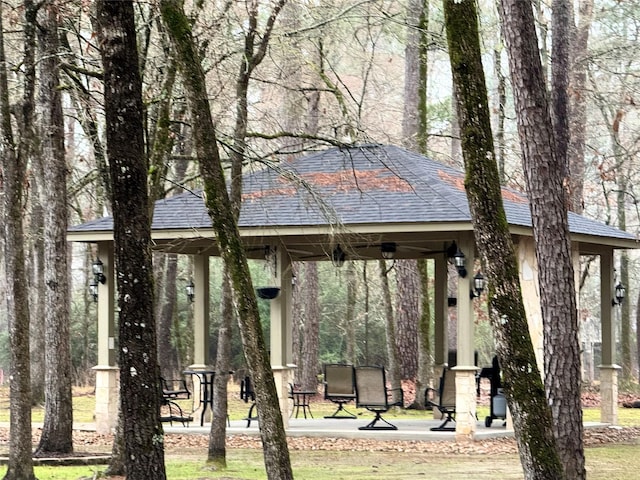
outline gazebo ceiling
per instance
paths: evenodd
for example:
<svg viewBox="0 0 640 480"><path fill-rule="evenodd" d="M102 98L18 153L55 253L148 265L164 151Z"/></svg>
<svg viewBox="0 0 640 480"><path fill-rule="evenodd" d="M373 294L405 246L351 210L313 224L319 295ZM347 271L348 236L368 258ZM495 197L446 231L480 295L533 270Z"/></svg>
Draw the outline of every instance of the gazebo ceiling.
<svg viewBox="0 0 640 480"><path fill-rule="evenodd" d="M249 258L264 258L264 245L283 243L294 260L327 260L338 243L350 258L367 259L380 257L380 245L384 242L395 242L397 246L396 258L422 258L444 250L460 233L472 231L471 219L464 187L464 173L420 155L395 146L364 145L348 148L334 148L244 173L242 205L239 227ZM218 254L212 226L200 191L190 191L156 202L152 227L152 238L156 250L190 254ZM598 253L604 246L616 248L638 248L634 235L570 212L569 221L573 241L580 242L580 253ZM531 235L531 219L527 196L503 187L504 208L514 237ZM68 235L70 241L93 242L112 239L113 218L105 217L69 228Z"/></svg>

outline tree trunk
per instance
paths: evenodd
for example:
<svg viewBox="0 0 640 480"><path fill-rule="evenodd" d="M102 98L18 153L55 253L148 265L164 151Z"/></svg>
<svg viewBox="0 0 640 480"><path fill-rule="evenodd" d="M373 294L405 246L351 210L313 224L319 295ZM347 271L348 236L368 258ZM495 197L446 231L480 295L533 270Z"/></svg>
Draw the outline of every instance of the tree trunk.
<svg viewBox="0 0 640 480"><path fill-rule="evenodd" d="M453 78L458 90L457 107L462 135L462 147L466 169L465 186L472 216L475 240L488 284L490 318L496 338L498 355L504 378L505 391L513 419L517 444L526 479L563 479L563 472L554 440L551 414L545 398L543 384L538 370L520 290L517 261L502 202L499 175L494 152L484 74L482 65L475 0L444 0L445 20Z"/></svg>
<svg viewBox="0 0 640 480"><path fill-rule="evenodd" d="M128 480L149 479L166 479L162 438L163 432L159 416L161 391L157 358L156 329L153 308L153 279L147 174L144 139L142 95L138 61L133 1L99 0L97 4L97 29L104 71L105 108L107 148L113 192L115 262L118 294L119 324L120 404L124 432L126 476Z"/></svg>
<svg viewBox="0 0 640 480"><path fill-rule="evenodd" d="M570 102L570 139L568 155L570 205L570 209L575 212L581 214L584 208L583 191L585 171L585 140L587 125L587 115L586 111L587 97L587 52L589 33L592 21L594 0L580 0L579 5L579 21L571 49L571 66L570 90L571 95Z"/></svg>
<svg viewBox="0 0 640 480"><path fill-rule="evenodd" d="M418 343L418 325L420 317L420 279L416 260L399 260L395 262L396 278L396 305L395 316L397 332L397 348L400 355L400 369L401 379L415 379L418 372L418 360L419 356Z"/></svg>
<svg viewBox="0 0 640 480"><path fill-rule="evenodd" d="M304 328L301 332L301 362L298 367L297 380L303 390L312 391L316 391L318 384L319 338L320 308L319 301L318 267L316 262L311 262L306 264L305 273L305 285L306 289L305 296L305 321Z"/></svg>
<svg viewBox="0 0 640 480"><path fill-rule="evenodd" d="M45 397L45 341L44 258L44 218L43 205L45 205L43 182L43 168L38 158L34 157L33 173L30 180L31 190L29 197L31 205L29 227L30 231L29 254L27 260L31 287L30 294L30 361L32 405L43 405Z"/></svg>
<svg viewBox="0 0 640 480"><path fill-rule="evenodd" d="M401 372L400 357L397 345L397 328L395 320L388 278L389 271L385 260L379 260L378 262L382 287L382 293L385 311L385 327L386 336L385 340L387 351L387 363L386 368L389 373L389 382L392 388L401 388Z"/></svg>
<svg viewBox="0 0 640 480"><path fill-rule="evenodd" d="M53 1L43 5L39 34L42 53L40 83L42 133L41 139L45 189L43 193L45 199L44 238L45 256L44 260L45 290L45 362L46 366L45 383L45 412L42 433L35 455L42 456L52 453L71 453L73 449L73 422L71 360L70 347L70 328L69 269L67 259L66 229L68 224L67 213L66 181L67 169L64 142L64 122L59 81L58 30L58 10Z"/></svg>
<svg viewBox="0 0 640 480"><path fill-rule="evenodd" d="M12 132L5 50L2 20L3 12L0 4L0 71L0 145L3 153L0 157L3 181L0 187L3 192L3 224L5 272L7 279L6 302L10 352L10 433L8 467L4 478L8 480L28 480L35 479L32 456L31 406L30 379L28 287L25 265L24 236L22 215L23 199L23 188L26 171L25 147L16 148ZM22 109L22 124L32 125L33 85L33 55L36 9L29 0L24 3L26 20L24 25L25 47L24 65L27 69Z"/></svg>
<svg viewBox="0 0 640 480"><path fill-rule="evenodd" d="M211 427L209 439L207 462L214 465L218 468L226 468L226 424L228 408L227 389L231 364L231 350L232 328L234 317L231 279L226 264L223 264L223 279L221 291L221 303L220 322L218 330L217 352L215 368L216 374L214 380L214 391L213 396L214 400Z"/></svg>
<svg viewBox="0 0 640 480"><path fill-rule="evenodd" d="M162 0L160 4L163 20L171 37L180 61L180 68L184 82L194 127L194 142L205 186L205 201L217 238L219 247L231 278L237 308L243 347L250 374L254 383L266 471L268 479L287 480L293 478L289 453L278 397L260 322L257 301L231 201L228 194L217 143L216 134L207 95L205 78L200 59L195 47L189 22L185 14L180 0Z"/></svg>
<svg viewBox="0 0 640 480"><path fill-rule="evenodd" d="M409 0L407 7L407 35L405 50L405 78L402 132L403 136L403 144L410 150L426 153L428 133L427 120L427 92L428 42L429 0Z"/></svg>
<svg viewBox="0 0 640 480"><path fill-rule="evenodd" d="M421 289L421 303L420 314L418 322L418 370L416 378L416 392L423 392L429 386L433 386L431 381L433 373L433 351L431 345L432 317L431 298L431 294L428 270L428 262L425 258L418 260L418 270ZM420 409L425 408L424 399L424 395L417 395L411 407Z"/></svg>
<svg viewBox="0 0 640 480"><path fill-rule="evenodd" d="M532 9L529 4L515 0L501 0L501 15L509 59L528 195L530 203L539 272L540 292L544 339L545 387L553 418L554 433L567 478L580 479L585 477L581 396L581 367L575 287L567 215L567 197L563 186L564 166L556 154L556 144L551 126L547 94L536 36Z"/></svg>
<svg viewBox="0 0 640 480"><path fill-rule="evenodd" d="M354 262L347 262L346 277L347 288L346 301L346 312L343 326L345 338L346 348L344 354L344 361L353 364L357 364L356 343L356 310L358 286L358 279ZM367 268L367 262L363 262L363 286L365 290L364 306L365 324L364 355L364 360L365 364L369 362L368 345L369 340L368 333L368 314L369 310L368 293L368 286L366 278Z"/></svg>
<svg viewBox="0 0 640 480"><path fill-rule="evenodd" d="M556 155L563 175L563 185L569 187L569 141L570 133L569 126L570 122L569 99L569 85L571 65L570 60L570 54L574 31L572 0L552 0L552 45L551 94L552 116L554 131Z"/></svg>
<svg viewBox="0 0 640 480"><path fill-rule="evenodd" d="M174 319L177 309L177 285L176 287L178 264L178 258L176 254L164 254L162 265L165 267L159 269L158 276L162 278L159 290L157 297L160 305L157 308L157 332L158 359L161 375L167 379L173 379L182 372L179 363L179 356L176 348L172 340L174 328Z"/></svg>

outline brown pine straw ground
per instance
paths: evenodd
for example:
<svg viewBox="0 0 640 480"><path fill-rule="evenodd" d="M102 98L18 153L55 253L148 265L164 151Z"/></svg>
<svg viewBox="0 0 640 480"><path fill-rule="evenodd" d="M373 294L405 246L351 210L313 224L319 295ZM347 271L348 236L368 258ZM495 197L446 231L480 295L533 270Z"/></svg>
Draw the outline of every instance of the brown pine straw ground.
<svg viewBox="0 0 640 480"><path fill-rule="evenodd" d="M353 451L391 451L411 453L433 453L470 455L503 454L517 453L515 438L499 438L470 442L434 441L398 441L362 439L291 437L288 441L290 450ZM611 444L636 444L640 442L640 427L605 427L585 430L585 446L593 446ZM208 446L208 434L171 434L165 436L165 451L167 455L188 453L193 454L201 453L205 459ZM112 435L102 435L87 431L75 431L74 436L74 456L78 457L110 453L113 439ZM246 435L234 435L227 438L227 449L261 449L260 437ZM8 428L0 428L0 451L8 452ZM34 447L39 440L40 430L36 430L33 437Z"/></svg>

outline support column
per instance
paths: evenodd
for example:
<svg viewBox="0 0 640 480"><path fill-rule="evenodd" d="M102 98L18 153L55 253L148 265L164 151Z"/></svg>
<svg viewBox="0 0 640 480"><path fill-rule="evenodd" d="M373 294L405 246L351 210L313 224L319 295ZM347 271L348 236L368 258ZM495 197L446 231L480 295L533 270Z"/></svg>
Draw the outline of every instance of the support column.
<svg viewBox="0 0 640 480"><path fill-rule="evenodd" d="M621 367L616 364L616 331L614 318L618 313L619 308L613 305L614 277L613 250L611 249L600 255L601 305L601 330L602 352L602 363L599 367L600 371L601 411L601 419L603 423L617 424L618 418L618 406L617 402L618 392L618 371Z"/></svg>
<svg viewBox="0 0 640 480"><path fill-rule="evenodd" d="M194 265L193 264L194 285L193 319L194 331L194 351L193 364L188 367L191 369L210 369L209 348L210 344L209 339L209 328L210 324L209 307L209 255L193 255Z"/></svg>
<svg viewBox="0 0 640 480"><path fill-rule="evenodd" d="M194 301L193 305L194 352L193 364L188 366L189 370L195 371L202 370L212 370L213 368L210 364L209 352L210 348L209 332L210 326L210 318L209 255L193 255L193 262ZM201 380L198 375L191 375L193 395L193 418L200 418L202 407L199 397L202 393ZM211 419L211 411L207 410L204 420L208 423Z"/></svg>
<svg viewBox="0 0 640 480"><path fill-rule="evenodd" d="M272 253L267 261L272 262L271 268L273 275L274 285L280 287L280 294L274 299L270 301L270 347L271 363L278 395L285 428L288 427L289 412L288 389L288 384L293 381L293 370L297 366L293 364L292 323L291 307L292 303L292 274L290 257L283 244L271 246Z"/></svg>
<svg viewBox="0 0 640 480"><path fill-rule="evenodd" d="M435 321L434 328L434 360L435 366L441 366L447 362L448 350L448 275L447 259L444 254L435 257L434 308L434 317Z"/></svg>
<svg viewBox="0 0 640 480"><path fill-rule="evenodd" d="M529 329L539 371L544 377L544 358L543 335L543 325L540 301L537 260L535 254L535 247L533 238L521 237L517 246L517 250L519 269L519 277L523 301Z"/></svg>
<svg viewBox="0 0 640 480"><path fill-rule="evenodd" d="M104 284L98 283L97 321L98 341L98 364L92 368L96 375L95 400L95 420L97 433L106 434L113 432L117 424L119 397L119 370L116 364L115 337L115 287L113 241L99 242L97 246L97 256L103 264L103 269L106 280Z"/></svg>
<svg viewBox="0 0 640 480"><path fill-rule="evenodd" d="M466 259L467 274L463 277L459 275L458 280L457 305L457 364L454 368L456 385L456 441L472 441L476 428L476 399L475 376L477 370L474 359L474 316L471 292L474 270L474 261L475 249L472 235L465 235L460 238L458 245Z"/></svg>
<svg viewBox="0 0 640 480"><path fill-rule="evenodd" d="M435 264L434 295L434 367L433 372L437 383L440 376L441 378L444 367L448 360L448 311L449 307L448 302L448 263L445 254L439 254L434 259ZM442 415L437 409L433 409L433 419L441 419ZM438 382L434 387L438 388Z"/></svg>

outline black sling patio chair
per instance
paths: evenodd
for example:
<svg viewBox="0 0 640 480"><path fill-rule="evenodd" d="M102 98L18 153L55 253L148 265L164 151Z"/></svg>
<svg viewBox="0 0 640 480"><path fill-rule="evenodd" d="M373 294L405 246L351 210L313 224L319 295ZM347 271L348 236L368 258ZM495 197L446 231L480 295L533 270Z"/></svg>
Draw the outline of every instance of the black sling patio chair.
<svg viewBox="0 0 640 480"><path fill-rule="evenodd" d="M397 426L390 423L382 417L382 413L387 412L392 406L403 406L403 392L401 388L393 389L387 388L386 382L385 369L381 366L359 366L355 368L355 382L356 404L357 408L364 408L374 413L375 417L367 426L359 427L360 430L397 430ZM385 423L379 426L378 422Z"/></svg>
<svg viewBox="0 0 640 480"><path fill-rule="evenodd" d="M254 409L256 408L255 393L250 377L246 376L241 382L240 395L241 399L246 403L251 402L247 416L244 420L247 420L247 429L250 425L252 420L258 421L258 417L253 415Z"/></svg>
<svg viewBox="0 0 640 480"><path fill-rule="evenodd" d="M160 422L169 422L172 426L174 421L182 423L183 426L188 426L189 422L193 421L193 417L189 415L185 415L181 407L177 402L179 400L186 400L191 398L191 393L184 379L174 380L168 380L161 377L161 385L162 389L161 406L166 407L168 415L161 415Z"/></svg>
<svg viewBox="0 0 640 480"><path fill-rule="evenodd" d="M350 364L325 364L323 368L324 372L324 398L339 405L338 409L331 415L324 418L333 418L352 419L357 418L355 414L348 411L344 408L345 404L355 400L356 396L355 391L354 366Z"/></svg>
<svg viewBox="0 0 640 480"><path fill-rule="evenodd" d="M455 422L456 404L456 396L455 373L447 367L443 370L438 389L427 388L425 392L425 405L429 405L437 409L442 415L443 421L439 426L429 429L432 431L455 431L455 427L447 426L451 421Z"/></svg>

